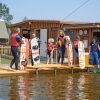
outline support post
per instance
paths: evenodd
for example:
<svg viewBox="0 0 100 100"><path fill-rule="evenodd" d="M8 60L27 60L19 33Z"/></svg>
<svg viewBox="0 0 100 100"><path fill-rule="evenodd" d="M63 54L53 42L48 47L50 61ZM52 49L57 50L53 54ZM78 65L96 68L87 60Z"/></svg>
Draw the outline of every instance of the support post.
<svg viewBox="0 0 100 100"><path fill-rule="evenodd" d="M71 72L73 75L74 71L73 69L75 68L71 67Z"/></svg>
<svg viewBox="0 0 100 100"><path fill-rule="evenodd" d="M57 74L57 68L54 68L54 73L56 77Z"/></svg>
<svg viewBox="0 0 100 100"><path fill-rule="evenodd" d="M37 77L39 73L38 71L38 68L36 68L36 73Z"/></svg>

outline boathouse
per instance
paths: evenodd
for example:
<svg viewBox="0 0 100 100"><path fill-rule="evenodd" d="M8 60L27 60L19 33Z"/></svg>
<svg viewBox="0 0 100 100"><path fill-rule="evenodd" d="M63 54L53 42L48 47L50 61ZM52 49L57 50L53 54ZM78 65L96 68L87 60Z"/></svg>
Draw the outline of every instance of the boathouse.
<svg viewBox="0 0 100 100"><path fill-rule="evenodd" d="M80 39L84 42L85 52L85 57L86 55L85 59L86 57L85 61L88 66L89 62L89 47L91 42L93 38L93 36L96 36L97 38L97 40L100 44L100 23L72 23L68 25L68 23L62 23L63 25L62 24L63 28L64 32L65 30L65 34L70 36L72 40L73 41L76 37L78 35L82 38ZM74 62L78 62L77 61L75 57L74 55Z"/></svg>
<svg viewBox="0 0 100 100"><path fill-rule="evenodd" d="M46 58L46 52L45 54L47 39L50 38L54 38L55 42L56 40L57 34L59 29L63 29L66 35L69 35L72 41L73 42L76 36L79 35L83 41L84 42L85 50L87 56L86 59L87 63L88 65L89 60L88 61L87 59L89 59L89 48L90 43L92 40L93 36L96 36L98 41L100 41L100 23L90 23L74 22L63 22L52 20L27 20L25 21L13 24L11 24L9 28L10 28L12 31L14 27L19 27L21 30L21 35L26 34L26 35L29 39L31 36L31 32L34 31L35 31L38 38L40 38L41 42L40 47L40 54L41 56L45 56ZM74 56L74 60L76 59Z"/></svg>
<svg viewBox="0 0 100 100"><path fill-rule="evenodd" d="M58 30L60 29L60 24L61 26L60 21L50 20L27 20L25 21L14 24L12 24L8 27L12 30L14 29L12 28L19 27L21 30L21 35L26 35L27 38L31 38L31 34L33 31L36 32L36 36L41 40L40 49L40 54L41 56L45 56L46 58L46 52L45 51L47 47L46 46L48 45L46 45L48 38L54 38L55 41L56 39Z"/></svg>
<svg viewBox="0 0 100 100"><path fill-rule="evenodd" d="M81 23L71 24L69 25L65 23L63 23L63 30L64 30L66 34L70 35L72 37L73 36L72 40L73 39L78 35L80 35L80 36L84 43L85 48L85 52L89 52L89 47L91 40L92 42L93 36L96 36L97 37L97 41L100 42L100 23Z"/></svg>

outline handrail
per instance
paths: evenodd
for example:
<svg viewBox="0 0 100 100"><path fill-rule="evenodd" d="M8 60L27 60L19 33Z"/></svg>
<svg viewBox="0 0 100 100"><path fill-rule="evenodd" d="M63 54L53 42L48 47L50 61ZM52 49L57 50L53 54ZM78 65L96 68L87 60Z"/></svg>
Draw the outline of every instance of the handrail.
<svg viewBox="0 0 100 100"><path fill-rule="evenodd" d="M1 62L1 57L7 58L11 58L12 56L11 50L11 46L2 46L4 45L0 46L0 60ZM54 56L53 55L54 59L53 57L54 63L57 63L57 57L58 59L57 55L58 56L57 48L54 48L54 52L53 50ZM45 60L41 59L42 61L46 61L47 59L43 59ZM46 56L45 57L47 58L47 53L46 51ZM40 57L42 57L41 54ZM40 49L40 48L39 47L39 49Z"/></svg>

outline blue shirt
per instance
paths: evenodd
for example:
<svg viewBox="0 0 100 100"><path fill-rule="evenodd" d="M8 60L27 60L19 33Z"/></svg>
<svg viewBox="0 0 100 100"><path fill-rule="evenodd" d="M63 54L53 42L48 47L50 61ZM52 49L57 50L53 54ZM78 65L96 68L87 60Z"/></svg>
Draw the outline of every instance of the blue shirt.
<svg viewBox="0 0 100 100"><path fill-rule="evenodd" d="M22 38L18 35L16 37L16 41L19 42L21 42Z"/></svg>
<svg viewBox="0 0 100 100"><path fill-rule="evenodd" d="M95 43L91 42L90 47L91 45L91 52L94 52L92 51L97 52L98 50L98 43Z"/></svg>

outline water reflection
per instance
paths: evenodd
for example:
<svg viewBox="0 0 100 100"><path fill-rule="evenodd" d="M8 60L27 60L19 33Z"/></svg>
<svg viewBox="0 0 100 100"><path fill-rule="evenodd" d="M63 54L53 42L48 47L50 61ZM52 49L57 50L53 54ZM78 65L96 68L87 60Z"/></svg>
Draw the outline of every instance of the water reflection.
<svg viewBox="0 0 100 100"><path fill-rule="evenodd" d="M27 75L23 75L25 76L14 76L10 78L10 85L9 94L8 92L10 99L11 100L28 100L29 96L29 91L28 90L29 84Z"/></svg>
<svg viewBox="0 0 100 100"><path fill-rule="evenodd" d="M28 100L29 98L29 92L28 87L29 89L29 84L27 75L23 75L25 76L18 76L18 82L17 87L18 85L18 92L17 90L19 97L18 96L19 100Z"/></svg>
<svg viewBox="0 0 100 100"><path fill-rule="evenodd" d="M66 92L65 96L66 100L70 100L74 98L72 94L73 88L73 77L71 76L70 75L66 81L65 86L65 94Z"/></svg>
<svg viewBox="0 0 100 100"><path fill-rule="evenodd" d="M53 97L52 91L52 87L53 83L52 85L52 80L49 80L47 76L43 76L41 78L41 76L37 78L36 76L36 80L34 79L29 80L31 81L30 92L31 92L30 94L31 96L29 97L33 100L55 100Z"/></svg>
<svg viewBox="0 0 100 100"><path fill-rule="evenodd" d="M4 76L0 77L0 100L9 100L8 92L10 88L9 84L10 86L10 78L8 77L2 77Z"/></svg>
<svg viewBox="0 0 100 100"><path fill-rule="evenodd" d="M85 90L84 84L85 86L85 76L84 75L80 75L79 79L78 80L77 84L78 90L77 88L78 93L77 91L77 96L78 100L86 100L84 89Z"/></svg>
<svg viewBox="0 0 100 100"><path fill-rule="evenodd" d="M39 75L37 78L36 75L32 75L25 74L27 75L11 76L0 76L0 100L99 100L100 98L100 75L98 74L85 74L87 73L81 74L68 74L64 73L66 74L59 74L55 76L50 74L44 75L46 74Z"/></svg>

